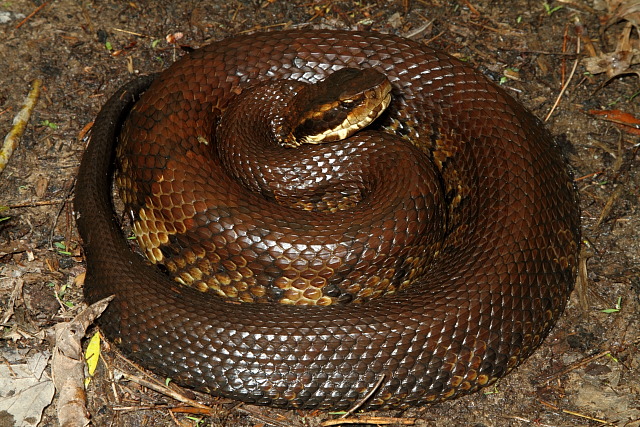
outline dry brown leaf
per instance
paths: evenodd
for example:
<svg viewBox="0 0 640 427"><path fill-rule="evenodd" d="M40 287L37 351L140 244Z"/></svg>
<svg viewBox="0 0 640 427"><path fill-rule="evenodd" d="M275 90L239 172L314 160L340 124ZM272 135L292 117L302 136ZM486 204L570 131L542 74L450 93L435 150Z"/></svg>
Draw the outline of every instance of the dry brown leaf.
<svg viewBox="0 0 640 427"><path fill-rule="evenodd" d="M98 302L85 309L70 322L59 323L54 327L56 340L52 362L52 374L55 387L58 392L58 399L56 403L56 411L60 425L71 427L84 427L90 423L90 415L86 407L86 395L84 383L84 360L81 342L86 330L91 324L104 310L113 297L109 297Z"/></svg>
<svg viewBox="0 0 640 427"><path fill-rule="evenodd" d="M610 16L603 27L603 31L612 25L623 20L631 23L640 34L640 0L608 0L607 5L609 10Z"/></svg>
<svg viewBox="0 0 640 427"><path fill-rule="evenodd" d="M640 49L632 48L631 35L632 24L628 23L625 27L618 41L615 51L610 53L602 53L597 56L586 58L582 61L584 65L591 74L597 74L606 73L610 79L620 75L634 73L640 77L640 72L631 68L632 66L640 63Z"/></svg>
<svg viewBox="0 0 640 427"><path fill-rule="evenodd" d="M626 21L626 24L618 37L616 46L613 52L604 52L597 55L584 59L583 63L586 69L592 74L598 74L605 73L609 80L617 76L628 74L637 74L640 78L640 71L632 67L640 63L640 45L639 41L640 29L640 0L607 0L608 15L601 29L601 35L611 26L622 21Z"/></svg>

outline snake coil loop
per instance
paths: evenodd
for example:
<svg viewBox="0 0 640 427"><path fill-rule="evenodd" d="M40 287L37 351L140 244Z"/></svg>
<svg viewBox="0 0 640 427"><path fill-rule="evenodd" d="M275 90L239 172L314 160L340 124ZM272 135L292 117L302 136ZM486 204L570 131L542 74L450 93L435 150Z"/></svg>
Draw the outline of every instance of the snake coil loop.
<svg viewBox="0 0 640 427"><path fill-rule="evenodd" d="M528 357L543 340L563 310L574 283L579 242L579 211L573 182L558 147L539 121L497 86L464 63L412 41L390 35L361 32L295 30L236 37L207 46L184 57L160 75L142 78L120 89L101 109L78 175L75 205L87 260L86 297L90 303L115 293L116 297L101 318L101 327L133 360L184 385L253 403L284 407L345 409L362 397L383 376L380 387L366 403L365 408L402 407L440 401L476 391L503 376ZM264 175L283 175L291 183L275 189L267 199L247 190L253 183L237 183L214 152L223 131L216 126L231 101L246 88L277 79L313 84L343 68L372 69L384 74L392 85L390 106L371 128L346 140L342 149L327 149L334 144L298 147L316 154L312 169L292 178L270 159L250 167ZM364 197L349 185L318 198L311 189L301 202L290 198L286 188L313 186L317 170L350 177L350 166L339 166L338 160L351 161L361 147L396 167L391 177L375 174L391 165L376 166L373 179L383 191L368 214L359 208ZM240 300L266 298L266 303L236 304L177 283L130 249L115 219L110 194L114 158L125 204L132 209L142 245L152 261L163 261L178 280ZM437 244L416 236L433 226ZM330 306L296 306L301 298ZM432 180L425 197L412 190ZM400 241L399 249L388 249L386 241ZM285 297L291 306L270 302ZM387 212L391 205L404 207L399 211Z"/></svg>

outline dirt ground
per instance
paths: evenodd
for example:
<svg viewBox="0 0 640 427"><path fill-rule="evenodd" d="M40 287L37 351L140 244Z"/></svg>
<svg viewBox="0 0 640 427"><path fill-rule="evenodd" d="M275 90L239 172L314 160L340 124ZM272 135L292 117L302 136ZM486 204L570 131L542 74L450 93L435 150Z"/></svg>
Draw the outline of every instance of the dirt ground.
<svg viewBox="0 0 640 427"><path fill-rule="evenodd" d="M408 36L470 62L504 87L542 119L548 115L567 81L566 89L547 123L561 143L572 166L581 197L583 243L581 284L572 296L563 316L542 347L512 374L484 392L442 404L404 411L373 414L414 419L417 425L524 426L640 426L640 226L638 155L640 125L620 126L628 117L595 115L592 110L618 110L640 118L640 75L625 73L624 54L619 52L613 62L623 74L612 79L586 64L583 59L625 49L624 36L629 20L637 25L640 18L619 9L621 21L612 20L607 1L555 1L545 5L542 0L442 0L286 1L282 0L166 1L50 1L19 26L43 2L16 0L0 3L0 134L7 134L34 78L43 79L43 92L20 144L0 178L0 210L0 243L0 340L0 361L10 352L22 348L33 352L50 349L50 342L42 332L76 314L82 303L81 282L74 279L85 271L71 205L76 171L86 143L82 131L94 118L108 95L135 74L162 70L185 52L183 46L194 48L227 36L263 29L276 30L301 25L348 29L371 29ZM87 394L94 426L170 425L314 426L338 416L316 411L283 411L207 400L217 409L211 417L169 411L184 405L128 381L113 383L108 371L115 366L136 373L113 351L107 351ZM56 426L55 409L50 405L40 425ZM640 62L637 28L631 30L629 44ZM604 55L594 62L605 71L609 66ZM9 298L19 282L23 287L14 302ZM638 1L626 3L629 12L640 10ZM182 35L174 44L166 37Z"/></svg>

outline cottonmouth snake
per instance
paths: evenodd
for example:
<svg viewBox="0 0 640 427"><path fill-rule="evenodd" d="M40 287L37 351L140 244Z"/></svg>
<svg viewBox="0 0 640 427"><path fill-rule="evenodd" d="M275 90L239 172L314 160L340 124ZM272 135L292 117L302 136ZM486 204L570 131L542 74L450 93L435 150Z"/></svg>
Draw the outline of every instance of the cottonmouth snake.
<svg viewBox="0 0 640 427"><path fill-rule="evenodd" d="M562 311L573 286L579 240L579 213L575 189L558 147L541 123L508 95L468 65L418 43L390 35L312 30L295 30L236 37L195 50L158 76L142 77L117 91L101 110L80 167L74 205L87 261L85 292L89 303L114 293L116 297L100 320L103 331L137 362L184 385L257 404L307 408L347 408L382 381L365 406L370 409L436 402L475 391L511 371L540 344ZM149 241L160 257L174 254L177 260L202 260L197 249L190 253L182 245L209 236L219 248L220 238L232 244L215 267L233 280L249 262L267 253L256 235L266 226L285 227L284 232L268 232L270 244L295 249L286 264L275 269L286 275L307 247L302 240L306 229L287 222L294 209L286 206L287 213L270 220L273 201L241 202L245 187L218 176L202 177L209 168L203 160L212 149L216 124L230 99L250 84L276 78L316 81L344 66L376 69L387 75L393 86L391 106L372 128L412 141L439 173L437 183L447 204L443 242L422 249L433 248L429 269L401 273L412 282L404 289L387 288L386 295L359 303L301 307L293 305L230 302L176 283L130 248L115 216L110 192L116 144L123 122L126 147L118 153L128 206L146 209L147 217L175 219L183 225L165 226ZM400 241L417 231L401 219L388 229L372 229L370 238L393 231ZM211 207L208 191L222 193L235 201ZM360 241L360 259L368 258L373 242L369 239ZM403 162L393 175L411 175L415 166ZM175 212L174 202L194 196L192 204ZM263 280L278 280L275 273L262 265ZM174 252L164 247L162 238L179 245ZM198 222L205 224L205 231L189 231ZM230 212L240 214L241 220L231 220ZM134 221L142 214L133 210ZM365 277L376 275L367 269Z"/></svg>

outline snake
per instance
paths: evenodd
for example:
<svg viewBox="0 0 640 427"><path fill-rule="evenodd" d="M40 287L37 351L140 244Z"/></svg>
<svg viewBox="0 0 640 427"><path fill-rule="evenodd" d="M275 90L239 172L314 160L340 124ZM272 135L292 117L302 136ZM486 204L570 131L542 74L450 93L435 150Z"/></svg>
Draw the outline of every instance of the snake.
<svg viewBox="0 0 640 427"><path fill-rule="evenodd" d="M75 191L74 209L86 259L85 298L90 303L114 295L98 322L105 335L136 363L183 386L248 403L292 409L403 408L444 401L478 391L506 375L533 353L556 323L574 286L580 239L580 214L576 187L561 149L546 127L513 97L467 63L418 42L390 34L314 29L296 29L235 36L193 50L161 73L139 77L116 91L99 112L80 164ZM388 82L388 106L369 125L347 137L342 131L336 141L290 148L255 140L289 126L298 90L320 84L343 70L372 71ZM300 127L309 135L332 127L335 114L315 120L311 111ZM133 244L123 229L123 214L130 217L140 245ZM313 109L322 111L331 98L311 96ZM226 154L221 149L246 137L239 150ZM112 194L114 179L122 189L119 203ZM254 111L262 111L268 119L253 123ZM348 180L335 191L328 187L338 178ZM301 188L299 201L289 192ZM225 129L227 115L235 125Z"/></svg>

